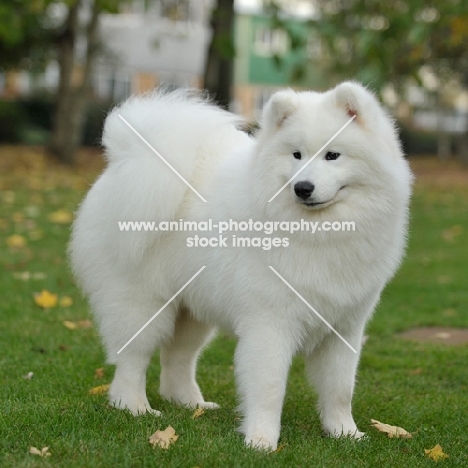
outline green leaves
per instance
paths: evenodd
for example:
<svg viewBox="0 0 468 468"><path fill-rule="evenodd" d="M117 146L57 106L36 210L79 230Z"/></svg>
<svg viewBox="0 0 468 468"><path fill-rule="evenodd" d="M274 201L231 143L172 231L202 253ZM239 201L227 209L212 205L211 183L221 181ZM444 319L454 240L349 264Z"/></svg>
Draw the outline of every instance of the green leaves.
<svg viewBox="0 0 468 468"><path fill-rule="evenodd" d="M356 76L366 83L372 83L373 87L379 88L386 82L391 81L398 82L402 78L410 76L416 77L422 65L429 65L436 69L440 67L440 61L444 59L451 72L460 73L468 80L468 50L466 46L468 39L468 6L464 0L454 0L450 2L436 1L429 3L422 0L387 2L368 0L357 0L346 2L337 2L334 8L330 8L330 2L319 1L320 19L312 22L312 27L318 31L328 49L328 53L326 65L329 72L346 72L347 76ZM336 45L345 40L351 43L351 50L345 51ZM346 62L346 69L341 65Z"/></svg>

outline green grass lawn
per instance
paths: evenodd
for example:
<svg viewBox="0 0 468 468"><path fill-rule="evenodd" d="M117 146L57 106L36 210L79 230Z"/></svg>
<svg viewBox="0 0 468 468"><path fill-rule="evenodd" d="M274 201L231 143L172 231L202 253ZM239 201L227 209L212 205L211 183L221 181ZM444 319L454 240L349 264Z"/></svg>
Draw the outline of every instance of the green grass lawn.
<svg viewBox="0 0 468 468"><path fill-rule="evenodd" d="M223 334L206 350L199 364L199 382L207 399L220 403L223 408L192 419L193 411L173 406L158 396L158 360L156 355L148 374L148 395L153 407L163 411L163 417L142 416L137 418L108 406L105 395L89 395L90 388L111 382L113 368L106 365L96 330L92 328L68 330L62 322L90 319L89 309L73 282L65 253L71 226L52 221L48 216L58 210L73 213L100 166L84 155L83 163L74 170L47 165L39 152L25 149L0 148L0 261L2 269L0 280L0 467L60 466L65 467L339 467L428 467L436 464L423 451L439 444L450 457L437 463L446 467L468 467L468 347L405 341L397 337L398 332L414 327L432 325L468 328L468 172L452 164L447 167L434 161L417 160L413 166L422 174L413 200L409 251L403 266L387 289L368 330L369 339L364 347L354 401L354 415L360 429L368 432L368 439L359 442L323 438L315 407L315 396L304 380L302 359L296 359L291 371L283 415L280 452L262 453L244 447L242 438L236 431L239 416L235 411L236 397L232 365L235 342ZM148 437L158 429L164 429L172 424L180 438L169 450L155 449L148 442ZM34 294L44 289L73 299L73 305L42 309L34 303ZM369 426L371 418L403 427L414 434L413 439L390 439ZM51 457L42 459L28 453L30 447L50 447ZM95 370L103 367L104 377L95 378ZM31 380L23 378L29 371L35 373Z"/></svg>

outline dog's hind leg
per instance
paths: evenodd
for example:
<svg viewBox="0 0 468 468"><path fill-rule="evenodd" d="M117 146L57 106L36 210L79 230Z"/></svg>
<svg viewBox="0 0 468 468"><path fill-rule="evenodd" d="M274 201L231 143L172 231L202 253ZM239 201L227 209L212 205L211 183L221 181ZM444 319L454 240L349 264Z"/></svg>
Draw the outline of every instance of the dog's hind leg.
<svg viewBox="0 0 468 468"><path fill-rule="evenodd" d="M213 337L215 332L214 328L198 321L191 316L188 310L182 308L177 319L172 339L161 346L160 353L161 370L160 381L160 393L164 398L189 407L218 408L218 404L205 401L196 380L196 368L197 360L203 348Z"/></svg>
<svg viewBox="0 0 468 468"><path fill-rule="evenodd" d="M118 408L130 410L134 415L149 412L159 416L158 411L152 409L146 395L146 371L155 349L172 335L177 311L173 307L169 306L148 325L123 349L122 348L159 308L153 304L135 301L131 304L121 300L115 307L114 314L108 314L103 317L101 328L107 351L108 362L116 365L115 374L109 392L109 398L112 405Z"/></svg>

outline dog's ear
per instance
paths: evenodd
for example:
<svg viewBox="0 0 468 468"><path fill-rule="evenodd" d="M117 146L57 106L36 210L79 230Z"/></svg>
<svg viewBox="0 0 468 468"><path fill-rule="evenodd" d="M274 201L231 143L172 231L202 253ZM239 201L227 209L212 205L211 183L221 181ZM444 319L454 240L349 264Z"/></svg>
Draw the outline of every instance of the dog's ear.
<svg viewBox="0 0 468 468"><path fill-rule="evenodd" d="M297 108L298 103L297 94L291 89L287 89L276 93L272 96L264 108L262 122L264 126L274 130L279 129L287 118L293 114Z"/></svg>
<svg viewBox="0 0 468 468"><path fill-rule="evenodd" d="M380 106L377 100L373 94L360 84L355 82L343 82L334 89L336 98L336 102L338 106L344 109L348 117L356 117L356 121L363 123L366 121L371 122L376 115Z"/></svg>

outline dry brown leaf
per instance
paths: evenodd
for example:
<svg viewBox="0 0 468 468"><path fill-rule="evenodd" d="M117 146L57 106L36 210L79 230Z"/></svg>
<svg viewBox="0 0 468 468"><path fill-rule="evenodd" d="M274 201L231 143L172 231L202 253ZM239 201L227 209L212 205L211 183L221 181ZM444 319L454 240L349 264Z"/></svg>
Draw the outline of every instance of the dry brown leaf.
<svg viewBox="0 0 468 468"><path fill-rule="evenodd" d="M443 451L442 447L438 444L433 447L434 448L428 449L424 449L426 455L433 460L437 462L438 461L442 460L449 457L449 455L445 454Z"/></svg>
<svg viewBox="0 0 468 468"><path fill-rule="evenodd" d="M283 450L287 445L288 444L280 444L277 448L277 449L270 453L277 453Z"/></svg>
<svg viewBox="0 0 468 468"><path fill-rule="evenodd" d="M179 436L175 434L175 430L172 426L168 426L163 432L159 430L149 437L149 442L155 447L157 446L163 449L168 449L170 445L176 442Z"/></svg>
<svg viewBox="0 0 468 468"><path fill-rule="evenodd" d="M31 231L30 231L28 235L29 239L33 241L37 240L42 239L43 235L43 231L40 229L35 229Z"/></svg>
<svg viewBox="0 0 468 468"><path fill-rule="evenodd" d="M44 447L40 450L35 447L31 446L28 453L42 457L47 457L51 456L51 453L49 451L49 447Z"/></svg>
<svg viewBox="0 0 468 468"><path fill-rule="evenodd" d="M18 249L21 248L25 247L27 243L27 239L23 236L18 234L14 234L8 237L7 236L6 242L9 247Z"/></svg>
<svg viewBox="0 0 468 468"><path fill-rule="evenodd" d="M100 379L104 377L104 368L97 368L96 370L95 368L94 378Z"/></svg>
<svg viewBox="0 0 468 468"><path fill-rule="evenodd" d="M49 221L50 221L56 224L67 224L71 223L73 219L73 215L69 212L65 210L61 209L57 210L57 211L50 213L48 217Z"/></svg>
<svg viewBox="0 0 468 468"><path fill-rule="evenodd" d="M394 426L371 419L372 424L371 425L381 432L387 433L389 438L412 438L412 434L408 432L404 429L400 427Z"/></svg>
<svg viewBox="0 0 468 468"><path fill-rule="evenodd" d="M91 328L93 325L91 321L89 320L82 320L77 322L79 327L84 329Z"/></svg>
<svg viewBox="0 0 468 468"><path fill-rule="evenodd" d="M34 302L39 306L43 308L49 308L56 307L58 300L58 295L50 292L46 290L44 290L40 293L36 293L34 296Z"/></svg>
<svg viewBox="0 0 468 468"><path fill-rule="evenodd" d="M25 217L24 213L20 212L14 212L12 216L12 218L15 223L19 223L23 221L25 218Z"/></svg>
<svg viewBox="0 0 468 468"><path fill-rule="evenodd" d="M101 395L107 393L110 387L110 384L104 384L92 388L89 390L89 394L92 395Z"/></svg>
<svg viewBox="0 0 468 468"><path fill-rule="evenodd" d="M454 225L442 231L442 237L445 241L449 243L453 243L459 235L460 236L463 232L463 227L460 225Z"/></svg>
<svg viewBox="0 0 468 468"><path fill-rule="evenodd" d="M204 413L204 408L198 407L194 412L192 416L192 419L195 419L201 417Z"/></svg>

